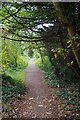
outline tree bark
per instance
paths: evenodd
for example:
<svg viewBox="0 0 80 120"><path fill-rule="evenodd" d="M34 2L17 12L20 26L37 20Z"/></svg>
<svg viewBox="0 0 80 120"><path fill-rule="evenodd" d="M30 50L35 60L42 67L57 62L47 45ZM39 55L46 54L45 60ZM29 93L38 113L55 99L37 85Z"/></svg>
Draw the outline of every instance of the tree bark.
<svg viewBox="0 0 80 120"><path fill-rule="evenodd" d="M66 26L67 28L68 33L70 41L75 34L74 29L71 23L69 23L71 22L67 20L67 18L63 13L60 6L59 2L54 2L54 0L52 0L53 4L57 14L57 16L59 19L61 23L62 24ZM80 63L79 54L77 50L76 49L76 42L74 41L72 41L72 47L71 45L72 51L73 53L77 62L79 69L80 67Z"/></svg>

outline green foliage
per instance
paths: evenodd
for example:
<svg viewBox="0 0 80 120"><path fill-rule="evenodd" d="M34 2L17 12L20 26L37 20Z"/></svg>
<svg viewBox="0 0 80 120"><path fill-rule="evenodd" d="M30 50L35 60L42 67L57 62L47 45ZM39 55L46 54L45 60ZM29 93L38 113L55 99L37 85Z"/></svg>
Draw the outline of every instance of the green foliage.
<svg viewBox="0 0 80 120"><path fill-rule="evenodd" d="M23 93L25 89L25 86L22 84L18 83L14 86L4 87L2 87L3 94L2 99L3 102L7 102L10 98L18 96L18 95Z"/></svg>
<svg viewBox="0 0 80 120"><path fill-rule="evenodd" d="M56 66L57 70L59 70L59 74L61 75L62 74L65 76L57 76L55 72L56 72L54 67L50 64L49 60L46 56L45 62L43 63L41 63L41 59L38 58L36 61L36 63L43 71L44 69L44 73L45 79L47 82L47 83L50 87L54 87L58 88L56 95L60 97L63 101L64 103L65 101L65 105L64 110L70 111L74 109L80 109L80 91L79 93L80 89L80 85L78 82L78 85L76 80L75 82L73 75L74 77L72 69L68 68L71 66L67 67L69 66L60 65L60 64L59 62ZM73 86L72 84L74 81L75 85L74 83ZM56 62L58 61L53 61ZM71 84L72 86L71 88Z"/></svg>
<svg viewBox="0 0 80 120"><path fill-rule="evenodd" d="M34 58L37 65L38 61L40 64L41 61L40 56L40 52L39 54L38 50L34 49Z"/></svg>
<svg viewBox="0 0 80 120"><path fill-rule="evenodd" d="M7 102L10 98L15 97L19 96L18 95L23 93L25 89L24 81L22 80L24 80L24 76L25 76L24 70L28 64L28 60L27 56L22 56L18 57L17 63L17 67L8 67L6 71L5 70L5 74L3 74L2 79L2 84L3 82L2 89L2 93L3 91L2 96L2 98L3 102Z"/></svg>
<svg viewBox="0 0 80 120"><path fill-rule="evenodd" d="M24 70L23 69L21 70L15 71L17 70L10 70L10 69L5 73L7 74L3 75L2 79L3 85L2 86L2 90L3 94L2 92L2 98L3 102L5 102L9 100L10 98L18 96L18 94L22 94L24 92L25 88L25 86L23 82L24 76Z"/></svg>
<svg viewBox="0 0 80 120"><path fill-rule="evenodd" d="M49 70L45 71L45 77L47 80L49 86L52 87L64 87L65 86L65 82L62 80L58 79L58 78L55 73L55 68L54 70L52 66L52 69L47 69Z"/></svg>
<svg viewBox="0 0 80 120"><path fill-rule="evenodd" d="M80 78L79 74L80 74L79 69L80 71L80 34L79 36L80 30L80 23L79 19L80 9L79 11L80 6L79 3L65 3L67 4L62 3L54 2L54 6L50 3L39 3L41 4L35 3L31 3L23 2L19 3L15 2L13 4L10 2L3 2L2 5L2 9L0 12L2 14L1 19L2 17L2 22L3 30L2 34L3 40L2 47L2 51L0 54L2 57L2 63L3 71L12 77L15 81L19 79L20 81L22 74L14 71L26 67L27 63L24 59L28 60L24 57L23 49L27 48L26 52L27 52L30 57L34 57L33 56L32 48L38 49L34 51L35 62L41 69L45 71L45 78L48 79L48 85L52 87L65 87L66 83L68 85L72 85L72 83L78 83L78 82ZM55 24L51 27L47 27L43 25L46 23L51 23ZM62 93L64 97L67 96L66 99L72 94L68 93ZM42 28L38 27L38 25L42 25ZM20 41L25 41L26 43L22 42ZM17 78L15 77L18 76Z"/></svg>
<svg viewBox="0 0 80 120"><path fill-rule="evenodd" d="M3 40L2 47L1 55L2 57L2 68L4 69L1 69L5 72L8 71L6 70L10 68L17 69L15 68L19 69L24 68L27 66L28 60L28 56L23 53L23 55L21 55L22 49L22 47L25 47L20 43L15 41L11 41Z"/></svg>
<svg viewBox="0 0 80 120"><path fill-rule="evenodd" d="M33 50L31 49L29 49L28 54L28 55L31 59L33 56Z"/></svg>
<svg viewBox="0 0 80 120"><path fill-rule="evenodd" d="M17 67L17 61L18 55L19 57L21 52L20 48L20 44L18 42L12 41L3 40L2 45L2 53L1 51L2 59L2 67L5 72L9 67L14 67L12 68Z"/></svg>
<svg viewBox="0 0 80 120"><path fill-rule="evenodd" d="M52 81L48 80L48 85L51 87L64 87L65 85L66 84L62 81L56 79L58 78L52 80L50 80Z"/></svg>
<svg viewBox="0 0 80 120"><path fill-rule="evenodd" d="M42 64L41 58L35 58L35 62L42 70L47 71L48 69L52 69L51 66L52 66L49 60L48 56L43 56L43 60L44 60Z"/></svg>
<svg viewBox="0 0 80 120"><path fill-rule="evenodd" d="M58 48L52 49L52 50L54 54L54 56L53 61L55 69L55 73L57 77L57 79L61 80L59 81L64 81L64 83L72 84L73 82L76 83L77 82L79 78L79 74L78 67L75 60L73 53L71 52L71 48L67 48L67 46L63 49Z"/></svg>
<svg viewBox="0 0 80 120"><path fill-rule="evenodd" d="M23 69L28 65L28 61L29 57L25 55L21 56L19 56L17 60L17 68L15 69Z"/></svg>
<svg viewBox="0 0 80 120"><path fill-rule="evenodd" d="M80 44L80 36L78 34L74 34L76 35L72 37L72 39L67 41L67 48L70 48L72 45L74 40L76 42L75 47L76 50L79 50Z"/></svg>
<svg viewBox="0 0 80 120"><path fill-rule="evenodd" d="M23 78L25 74L24 73L24 69L17 69L17 70L9 68L6 72L6 74L12 77L15 81L13 82L22 80L22 78Z"/></svg>
<svg viewBox="0 0 80 120"><path fill-rule="evenodd" d="M57 91L57 95L61 97L59 98L66 100L66 102L65 100L66 105L64 109L67 110L72 110L71 106L69 105L74 105L74 108L72 109L79 109L80 107L80 93L78 89L79 88L74 89L70 88L65 89L67 88L63 89L61 89Z"/></svg>
<svg viewBox="0 0 80 120"><path fill-rule="evenodd" d="M47 56L45 56L44 60L45 58L45 62L43 63L42 63L40 58L36 60L35 61L35 62L39 67L40 68L44 71L44 75L46 80L47 80L49 86L52 87L63 87L64 86L64 82L59 80L58 79L55 73L55 69L51 64Z"/></svg>
<svg viewBox="0 0 80 120"><path fill-rule="evenodd" d="M6 50L6 46L2 51L1 53L2 59L1 63L2 61L2 68L4 72L8 67L9 65L9 60L7 51Z"/></svg>

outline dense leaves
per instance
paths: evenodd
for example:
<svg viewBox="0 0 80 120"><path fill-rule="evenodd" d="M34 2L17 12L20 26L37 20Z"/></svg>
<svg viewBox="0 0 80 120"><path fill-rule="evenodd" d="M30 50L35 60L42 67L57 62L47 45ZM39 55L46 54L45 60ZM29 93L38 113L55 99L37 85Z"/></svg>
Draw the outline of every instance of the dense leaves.
<svg viewBox="0 0 80 120"><path fill-rule="evenodd" d="M8 68L4 74L2 74L2 96L3 94L2 99L4 102L9 100L10 98L18 96L18 95L23 93L25 89L24 80L23 82L24 78L24 74L25 76L24 69L26 67L27 65L26 63L24 68L23 66L21 66L18 68L13 69L15 68Z"/></svg>

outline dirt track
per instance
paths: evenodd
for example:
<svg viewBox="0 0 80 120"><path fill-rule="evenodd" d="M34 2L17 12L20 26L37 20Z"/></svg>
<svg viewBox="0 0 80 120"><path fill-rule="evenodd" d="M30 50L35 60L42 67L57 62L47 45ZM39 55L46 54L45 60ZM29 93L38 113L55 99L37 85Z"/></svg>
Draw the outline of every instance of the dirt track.
<svg viewBox="0 0 80 120"><path fill-rule="evenodd" d="M28 66L26 70L25 71L25 83L27 87L27 90L26 90L24 95L20 98L22 99L17 100L13 102L12 102L13 118L58 118L58 103L57 98L53 97L52 97L51 93L52 89L45 84L42 79L42 71L36 67L36 65L34 63L33 59L31 59L28 64Z"/></svg>

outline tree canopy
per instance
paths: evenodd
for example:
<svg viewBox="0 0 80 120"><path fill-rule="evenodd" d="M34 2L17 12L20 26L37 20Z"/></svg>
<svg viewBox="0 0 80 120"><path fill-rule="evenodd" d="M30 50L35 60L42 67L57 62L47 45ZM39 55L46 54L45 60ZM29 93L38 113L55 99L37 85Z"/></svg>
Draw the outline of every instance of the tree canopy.
<svg viewBox="0 0 80 120"><path fill-rule="evenodd" d="M2 21L2 38L7 41L13 41L20 42L21 46L24 42L25 48L23 49L29 48L33 48L38 49L41 55L44 53L49 57L51 63L55 66L57 66L56 65L54 61L60 62L58 63L62 64L61 61L63 61L65 65L73 63L73 66L77 66L77 69L80 69L80 52L79 54L80 48L80 35L79 37L80 31L80 23L79 19L80 15L80 5L78 2L72 3L74 2L69 2L65 3L61 2L61 3L52 1L54 2L3 2L2 4L2 8L1 12L2 16L1 15Z"/></svg>

